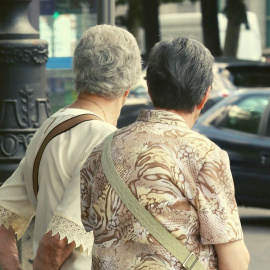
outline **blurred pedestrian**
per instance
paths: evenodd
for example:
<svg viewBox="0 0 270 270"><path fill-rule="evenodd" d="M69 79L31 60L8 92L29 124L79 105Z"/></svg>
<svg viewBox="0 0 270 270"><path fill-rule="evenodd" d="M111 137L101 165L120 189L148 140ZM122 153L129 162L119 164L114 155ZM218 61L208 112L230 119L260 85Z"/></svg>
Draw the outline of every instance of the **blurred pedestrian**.
<svg viewBox="0 0 270 270"><path fill-rule="evenodd" d="M237 206L234 195L234 187L227 153L205 137L191 130L208 98L213 78L213 58L209 51L199 42L185 37L158 42L151 51L146 77L149 94L156 110L141 110L136 122L115 132L94 149L81 170L82 216L82 221L87 231L93 230L94 235L93 258L93 269L168 269L192 269L247 270L249 261L249 254L243 241L243 236ZM181 257L176 251L174 255L160 243L168 236L164 233L157 233L156 223L166 229L168 234L177 244L181 243L181 249L189 254L181 261L174 256ZM145 210L152 215L153 223L149 222L141 213ZM141 204L134 210L137 200ZM149 231L141 223L148 224ZM134 194L135 200L132 204L128 202L132 200ZM119 188L121 182L125 184Z"/></svg>
<svg viewBox="0 0 270 270"><path fill-rule="evenodd" d="M25 157L21 162L18 168L0 189L0 265L2 270L13 269L21 269L15 238L15 233L19 239L27 228L33 216L35 215L34 240L34 255L38 254L34 261L34 269L86 269L91 269L91 257L87 256L87 251L91 256L92 242L93 238L91 233L85 231L81 221L79 169L95 145L99 143L102 139L115 130L121 108L127 97L130 87L136 83L141 74L141 60L139 48L134 37L127 31L116 26L100 25L88 29L82 36L75 50L73 62L75 89L78 93L78 98L74 103L60 110L47 119L33 137L27 149ZM42 156L39 168L38 181L39 190L36 198L33 186L33 164L38 151L47 134L61 123L77 116L93 114L95 120L83 122L54 138L48 143Z"/></svg>

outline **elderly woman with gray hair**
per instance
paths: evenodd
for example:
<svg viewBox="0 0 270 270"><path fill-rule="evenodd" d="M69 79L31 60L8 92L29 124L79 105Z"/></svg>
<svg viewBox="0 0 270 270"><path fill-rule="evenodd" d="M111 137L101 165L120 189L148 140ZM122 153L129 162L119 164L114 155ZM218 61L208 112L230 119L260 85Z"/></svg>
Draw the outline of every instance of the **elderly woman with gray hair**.
<svg viewBox="0 0 270 270"><path fill-rule="evenodd" d="M79 170L92 149L104 138L116 129L116 125L120 112L129 92L130 87L136 83L141 73L141 60L139 48L134 37L127 31L118 27L106 25L100 25L88 29L82 36L75 50L73 62L75 89L78 93L76 101L65 108L61 109L46 120L34 136L27 149L25 157L21 162L18 168L0 189L0 266L4 269L21 269L16 246L15 233L19 239L23 234L35 214L34 241L34 255L36 255L34 262L34 269L87 269L91 269L91 257L87 256L87 253L91 255L93 237L91 233L85 231L81 222ZM37 153L41 145L48 134L62 123L82 115L90 116L91 120L78 123L77 125L53 138L46 146L41 158L38 170L38 182L33 186L33 174Z"/></svg>

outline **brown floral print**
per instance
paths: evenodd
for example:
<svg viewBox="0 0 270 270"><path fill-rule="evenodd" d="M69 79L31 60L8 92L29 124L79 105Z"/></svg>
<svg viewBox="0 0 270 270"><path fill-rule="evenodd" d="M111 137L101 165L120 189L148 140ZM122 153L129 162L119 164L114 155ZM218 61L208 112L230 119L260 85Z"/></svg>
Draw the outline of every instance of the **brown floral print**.
<svg viewBox="0 0 270 270"><path fill-rule="evenodd" d="M201 135L191 130L180 116L169 112L155 110L151 111L142 111L135 123L116 132L112 146L112 159L119 174L140 203L171 233L191 251L198 255L199 259L206 269L212 270L217 269L217 261L214 244L236 241L243 238L234 192L233 179L230 171L228 155L208 139ZM101 145L94 149L81 170L82 220L86 230L93 230L95 239L93 249L93 269L98 270L134 269L139 270L162 269L181 270L181 263L160 244L131 214L112 189L104 175L101 164Z"/></svg>

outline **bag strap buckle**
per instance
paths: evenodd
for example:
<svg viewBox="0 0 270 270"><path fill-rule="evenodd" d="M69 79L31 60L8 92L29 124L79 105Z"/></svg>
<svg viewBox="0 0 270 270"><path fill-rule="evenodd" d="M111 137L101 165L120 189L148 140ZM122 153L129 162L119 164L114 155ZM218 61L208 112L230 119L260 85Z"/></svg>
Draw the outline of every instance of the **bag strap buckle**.
<svg viewBox="0 0 270 270"><path fill-rule="evenodd" d="M194 267L198 260L198 256L197 258L196 256L192 251L187 258L185 260L182 265L182 267L183 267L187 270L192 270L193 266ZM188 262L191 258L193 260L190 260L194 262L189 266L187 266ZM195 257L195 259L191 257L194 255Z"/></svg>

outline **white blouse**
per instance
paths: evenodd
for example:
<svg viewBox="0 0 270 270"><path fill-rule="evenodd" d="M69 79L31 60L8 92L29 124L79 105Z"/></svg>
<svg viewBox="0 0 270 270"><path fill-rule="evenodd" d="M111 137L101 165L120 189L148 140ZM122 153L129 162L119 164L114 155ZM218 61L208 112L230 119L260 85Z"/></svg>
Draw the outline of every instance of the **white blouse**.
<svg viewBox="0 0 270 270"><path fill-rule="evenodd" d="M40 240L45 232L52 230L54 234L59 233L62 240L66 236L69 242L75 241L77 247L61 268L73 270L80 269L91 269L91 256L86 256L91 254L93 238L92 234L85 231L81 221L80 194L80 169L93 148L104 138L117 128L113 125L97 120L86 121L58 136L48 143L41 160L39 170L39 192L36 200L33 191L33 186L32 175L34 159L41 144L48 133L57 125L64 121L77 115L93 113L88 111L79 109L67 108L60 110L46 120L33 137L27 149L25 157L20 163L19 167L0 189L0 225L7 227L12 226L16 233L18 238L21 238L28 226L33 216L36 215L35 221L33 251L35 256Z"/></svg>

